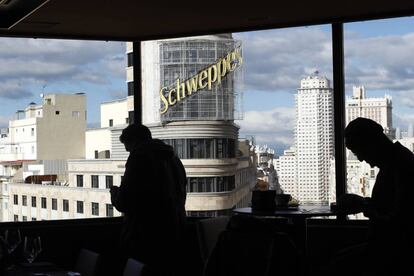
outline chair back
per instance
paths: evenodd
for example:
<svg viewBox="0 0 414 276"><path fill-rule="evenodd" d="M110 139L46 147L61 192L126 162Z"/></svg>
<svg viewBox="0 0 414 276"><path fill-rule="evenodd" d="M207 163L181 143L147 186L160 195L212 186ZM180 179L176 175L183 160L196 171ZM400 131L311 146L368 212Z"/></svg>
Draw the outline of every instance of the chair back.
<svg viewBox="0 0 414 276"><path fill-rule="evenodd" d="M216 244L205 266L203 276L229 276L252 275L259 276L282 275L297 275L297 271L299 264L299 253L295 245L291 239L286 233L278 232L277 228L272 228L268 222L250 217L245 218L236 217L229 222L227 229L220 234Z"/></svg>
<svg viewBox="0 0 414 276"><path fill-rule="evenodd" d="M101 255L97 253L84 248L82 249L81 249L76 262L75 265L74 270L77 272L81 273L82 276L96 276L98 272L98 268L100 256Z"/></svg>
<svg viewBox="0 0 414 276"><path fill-rule="evenodd" d="M141 276L144 268L144 264L137 260L130 258L128 259L123 272L123 276Z"/></svg>
<svg viewBox="0 0 414 276"><path fill-rule="evenodd" d="M225 216L221 216L212 218L203 219L196 222L196 229L199 242L200 252L203 261L206 262L214 247L216 243L221 232L225 230L227 225L229 221L229 217Z"/></svg>

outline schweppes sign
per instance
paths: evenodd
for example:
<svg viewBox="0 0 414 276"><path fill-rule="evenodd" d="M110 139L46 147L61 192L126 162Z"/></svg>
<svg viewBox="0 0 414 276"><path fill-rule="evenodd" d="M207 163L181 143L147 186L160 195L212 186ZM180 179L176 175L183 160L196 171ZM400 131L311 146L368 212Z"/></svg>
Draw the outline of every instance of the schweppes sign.
<svg viewBox="0 0 414 276"><path fill-rule="evenodd" d="M237 47L232 51L215 63L200 71L195 75L184 81L182 81L178 78L173 86L166 86L161 88L160 93L161 102L162 102L161 114L166 113L170 108L194 93L196 93L200 90L207 88L207 90L211 90L214 84L219 85L226 75L235 70L242 65L243 60L242 58L241 47Z"/></svg>

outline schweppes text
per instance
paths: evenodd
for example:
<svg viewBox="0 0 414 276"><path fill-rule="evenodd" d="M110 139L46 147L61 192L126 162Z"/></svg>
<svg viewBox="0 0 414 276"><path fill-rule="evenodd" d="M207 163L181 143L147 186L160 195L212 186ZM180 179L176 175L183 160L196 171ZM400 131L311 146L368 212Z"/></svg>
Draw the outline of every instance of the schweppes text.
<svg viewBox="0 0 414 276"><path fill-rule="evenodd" d="M160 89L161 107L160 113L163 114L167 112L169 108L173 106L199 90L207 88L207 90L211 90L213 86L221 83L222 79L224 79L228 73L232 72L242 64L242 60L241 47L238 47L224 57L220 59L215 63L200 71L195 75L184 81L177 79L173 86L163 87Z"/></svg>

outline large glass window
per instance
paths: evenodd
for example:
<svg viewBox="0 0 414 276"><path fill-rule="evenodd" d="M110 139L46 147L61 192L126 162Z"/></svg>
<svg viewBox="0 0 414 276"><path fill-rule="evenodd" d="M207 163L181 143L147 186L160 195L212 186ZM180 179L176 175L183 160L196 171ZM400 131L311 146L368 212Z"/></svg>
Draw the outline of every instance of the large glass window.
<svg viewBox="0 0 414 276"><path fill-rule="evenodd" d="M31 219L37 213L42 220L59 219L72 219L77 217L76 211L69 212L69 198L84 199L88 189L92 187L91 175L110 176L117 180L122 172L122 161L114 162L112 158L111 137L115 139L130 120L133 110L133 90L131 84L127 89L126 75L130 76L128 68L132 60L132 52L126 51L126 42L105 42L101 41L12 38L0 37L0 44L0 143L0 182L7 183L7 190L2 190L0 206L7 206L3 212L7 216L0 216L0 220L13 220L15 216L20 219L24 217ZM110 204L110 198L96 191L85 198L85 205L89 207L92 201L101 204ZM121 146L114 153L114 159L126 160L127 154ZM46 212L46 210L60 210L63 201L63 212ZM120 185L119 181L114 180L112 185ZM6 204L5 198L10 199L10 204ZM18 206L30 206L29 210ZM84 215L91 216L89 209ZM109 176L106 185L111 185ZM115 210L113 215L121 215ZM94 159L96 150L98 159Z"/></svg>
<svg viewBox="0 0 414 276"><path fill-rule="evenodd" d="M414 59L413 44L413 30L409 27L414 22L412 17L359 22L344 24L345 75L346 93L345 107L346 113L346 124L358 117L363 117L371 119L382 125L384 132L392 141L400 143L411 151L414 151L414 138L413 123L414 111L412 87L412 79L414 75L414 67L411 61ZM359 160L351 151L346 150L347 176L347 192L356 194L370 198L379 169ZM360 219L366 219L362 213L350 217Z"/></svg>

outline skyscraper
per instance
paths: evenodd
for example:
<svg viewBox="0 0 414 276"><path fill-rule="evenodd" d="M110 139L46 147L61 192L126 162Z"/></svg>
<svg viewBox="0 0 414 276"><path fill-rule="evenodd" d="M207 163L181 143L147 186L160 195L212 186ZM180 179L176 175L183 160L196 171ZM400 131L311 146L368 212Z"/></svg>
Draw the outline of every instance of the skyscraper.
<svg viewBox="0 0 414 276"><path fill-rule="evenodd" d="M330 82L325 76L320 76L318 70L315 73L301 80L301 84L295 96L296 108L296 118L295 139L297 167L297 198L302 202L328 203L329 198L329 175L331 160L334 156L334 137L333 114L333 91L330 86Z"/></svg>

